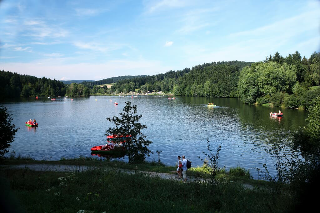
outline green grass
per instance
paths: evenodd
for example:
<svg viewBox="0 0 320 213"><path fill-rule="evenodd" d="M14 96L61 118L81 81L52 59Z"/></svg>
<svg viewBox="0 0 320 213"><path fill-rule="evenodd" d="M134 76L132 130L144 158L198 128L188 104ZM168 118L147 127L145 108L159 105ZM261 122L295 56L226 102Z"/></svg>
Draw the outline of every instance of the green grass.
<svg viewBox="0 0 320 213"><path fill-rule="evenodd" d="M275 106L271 103L264 103L266 104L262 104L262 106L272 108Z"/></svg>
<svg viewBox="0 0 320 213"><path fill-rule="evenodd" d="M10 193L12 202L21 203L20 207L17 203L17 208L25 208L29 212L77 212L81 210L89 210L95 212L198 212L284 212L292 206L295 198L288 186L265 181L258 181L251 178L248 171L239 167L228 170L224 169L217 170L213 180L209 166L193 167L188 170L188 177L198 177L208 181L203 183L195 182L184 183L180 181L165 180L158 178L154 178L138 173L132 175L121 172L121 169L167 173L172 173L176 171L176 167L167 166L157 162L148 162L137 164L129 164L124 162L94 159L82 157L74 159L62 159L58 161L37 161L30 158L12 157L0 162L4 165L29 164L45 164L93 166L89 171L68 173L60 172L39 172L26 169L14 170L4 166L0 170L2 178L0 183L5 183L5 188L12 187ZM105 167L116 168L106 170Z"/></svg>
<svg viewBox="0 0 320 213"><path fill-rule="evenodd" d="M260 189L252 190L245 189L239 182L218 181L214 184L193 182L189 183L185 183L178 181L165 180L158 178L151 178L141 174L135 174L131 175L116 171L105 171L101 169L94 169L83 172L68 173L54 172L37 172L26 169L16 170L9 170L1 170L2 177L1 182L7 182L11 186L12 199L21 204L20 206L28 212L77 212L80 210L89 210L95 212L211 212L284 212L289 208L292 203L290 197L285 193L274 194L271 190Z"/></svg>
<svg viewBox="0 0 320 213"><path fill-rule="evenodd" d="M1 161L1 164L6 165L29 164L46 164L69 165L86 166L105 167L111 167L123 169L135 170L166 173L171 173L177 169L173 166L167 166L161 163L155 162L146 162L131 164L125 162L119 161L115 161L103 160L94 158L86 157L82 157L71 159L63 159L56 161L48 161L40 160L42 161L35 160L31 158L19 157L21 156L15 157L10 157L5 159Z"/></svg>

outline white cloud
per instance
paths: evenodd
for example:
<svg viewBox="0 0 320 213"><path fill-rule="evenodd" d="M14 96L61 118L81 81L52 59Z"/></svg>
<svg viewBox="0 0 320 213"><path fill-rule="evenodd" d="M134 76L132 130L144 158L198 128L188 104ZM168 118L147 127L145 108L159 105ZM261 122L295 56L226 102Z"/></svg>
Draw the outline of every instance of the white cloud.
<svg viewBox="0 0 320 213"><path fill-rule="evenodd" d="M156 12L156 11L165 9L170 8L180 8L186 6L187 2L186 0L164 0L160 1L152 1L150 4L150 0L148 3L147 1L147 12L151 13Z"/></svg>
<svg viewBox="0 0 320 213"><path fill-rule="evenodd" d="M14 50L17 51L26 51L30 49L30 47L24 47L26 48L19 47L15 47Z"/></svg>
<svg viewBox="0 0 320 213"><path fill-rule="evenodd" d="M308 30L312 30L313 29L318 30L319 25L319 21L310 21L315 19L317 20L320 18L319 13L319 9L314 9L316 10L306 12L295 16L290 18L275 22L265 26L250 30L235 33L230 35L230 37L238 37L243 36L256 37L260 36L267 37L273 37L277 36L282 37L291 37L294 35L298 34L303 33Z"/></svg>
<svg viewBox="0 0 320 213"><path fill-rule="evenodd" d="M166 41L165 46L168 47L173 45L173 42L171 41Z"/></svg>
<svg viewBox="0 0 320 213"><path fill-rule="evenodd" d="M5 43L4 45L0 46L0 48L8 48L16 46L14 45L13 45Z"/></svg>
<svg viewBox="0 0 320 213"><path fill-rule="evenodd" d="M192 32L197 31L203 28L215 25L216 23L213 18L209 18L215 16L215 12L219 10L219 8L218 7L214 7L212 8L200 9L196 9L191 11L184 14L179 22L183 25L176 31L179 33L186 34Z"/></svg>
<svg viewBox="0 0 320 213"><path fill-rule="evenodd" d="M100 13L102 11L95 9L80 8L76 8L78 9L75 9L77 17L78 16L94 16Z"/></svg>
<svg viewBox="0 0 320 213"><path fill-rule="evenodd" d="M8 18L10 19L6 19L2 22L12 24L17 23L17 20L16 19Z"/></svg>
<svg viewBox="0 0 320 213"><path fill-rule="evenodd" d="M48 24L44 21L37 19L31 19L29 20L25 20L23 23L23 28L22 26L24 36L29 36L39 38L41 39L46 38L61 38L66 37L69 35L69 31L57 25L53 24Z"/></svg>
<svg viewBox="0 0 320 213"><path fill-rule="evenodd" d="M52 53L48 54L44 54L44 56L51 57L62 57L63 55L64 54L56 53Z"/></svg>
<svg viewBox="0 0 320 213"><path fill-rule="evenodd" d="M105 52L109 49L100 44L91 42L92 43L76 42L75 41L74 46L75 46L81 49L87 49L95 51Z"/></svg>
<svg viewBox="0 0 320 213"><path fill-rule="evenodd" d="M44 23L42 21L30 20L28 21L24 21L24 25L30 26L31 25L40 25Z"/></svg>

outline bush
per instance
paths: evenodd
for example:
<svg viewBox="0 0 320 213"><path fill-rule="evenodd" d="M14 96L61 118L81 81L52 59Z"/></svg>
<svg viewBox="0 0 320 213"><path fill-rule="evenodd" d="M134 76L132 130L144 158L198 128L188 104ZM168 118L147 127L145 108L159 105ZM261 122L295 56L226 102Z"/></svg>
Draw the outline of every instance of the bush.
<svg viewBox="0 0 320 213"><path fill-rule="evenodd" d="M11 115L7 113L7 111L6 107L0 106L0 158L2 158L4 154L8 152L7 147L8 149L10 147L10 143L13 142L15 133L16 133L18 129L15 129L15 125L10 123L13 121L12 120Z"/></svg>
<svg viewBox="0 0 320 213"><path fill-rule="evenodd" d="M280 107L282 105L285 95L285 94L281 92L276 92L278 93L274 93L271 97L271 104L272 102L275 107Z"/></svg>
<svg viewBox="0 0 320 213"><path fill-rule="evenodd" d="M249 171L245 170L246 169L239 167L235 167L237 168L230 168L229 173L231 175L235 177L245 177L249 179L251 178Z"/></svg>

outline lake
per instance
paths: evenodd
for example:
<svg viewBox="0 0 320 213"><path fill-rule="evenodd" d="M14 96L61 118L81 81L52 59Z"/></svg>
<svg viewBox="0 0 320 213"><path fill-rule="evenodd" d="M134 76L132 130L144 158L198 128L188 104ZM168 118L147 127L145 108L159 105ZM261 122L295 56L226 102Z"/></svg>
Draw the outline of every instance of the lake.
<svg viewBox="0 0 320 213"><path fill-rule="evenodd" d="M290 133L305 125L306 111L283 109L284 117L279 120L270 118L269 114L271 110L277 112L280 108L270 108L259 106L249 106L242 103L237 99L221 98L178 97L172 101L165 97L150 96L128 97L92 96L88 98L62 98L52 101L46 99L8 102L2 103L12 115L13 122L19 129L10 148L10 152L14 152L16 156L29 157L39 160L59 160L63 158L92 157L90 150L92 146L104 144L106 140L105 131L113 125L105 119L109 117L118 116L122 111L126 101L130 101L137 106L138 114L142 115L141 122L148 127L142 131L152 143L148 148L154 152L147 160L152 161L158 161L159 157L162 162L167 165L175 165L177 161L177 155L184 155L192 161L192 166L201 166L205 157L204 152L209 153L207 147L208 141L214 151L220 146L219 166L228 168L238 166L248 169L253 176L257 177L257 168L263 170L263 164L267 165L271 175L275 173L274 165L276 161L275 156L266 151L279 143L287 145L284 152L294 152L290 147ZM30 119L36 119L39 125L36 129L25 126L25 122ZM217 105L216 109L207 106L207 102L213 102ZM155 151L161 151L160 156ZM118 101L119 105L113 103Z"/></svg>

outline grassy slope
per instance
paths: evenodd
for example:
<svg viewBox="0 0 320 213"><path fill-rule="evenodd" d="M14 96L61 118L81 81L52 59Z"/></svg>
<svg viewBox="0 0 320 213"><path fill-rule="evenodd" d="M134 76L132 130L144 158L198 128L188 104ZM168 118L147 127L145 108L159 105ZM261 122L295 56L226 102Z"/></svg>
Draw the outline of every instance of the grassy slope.
<svg viewBox="0 0 320 213"><path fill-rule="evenodd" d="M243 179L231 178L230 174L219 174L220 178L216 179L214 183L199 183L193 182L189 183L185 183L178 181L164 180L159 178L153 178L140 174L128 175L117 170L111 171L106 171L102 169L107 166L130 169L140 169L145 171L170 172L176 167L166 167L160 164L152 163L133 165L120 162L94 161L83 159L77 159L75 160L66 160L48 163L82 165L98 165L101 167L83 172L68 173L54 172L38 172L25 169L18 170L4 169L1 170L1 182L8 186L9 183L13 193L10 198L19 200L21 204L21 208L25 208L29 212L77 212L80 210L88 210L96 212L190 212L283 212L291 206L292 202L291 198L284 191L275 193L271 184L267 187L258 187L252 190L243 187ZM39 163L32 160L19 160L15 159L2 162L2 164L33 163ZM189 172L189 176L193 173L199 175L200 171ZM20 205L13 205L16 207Z"/></svg>

